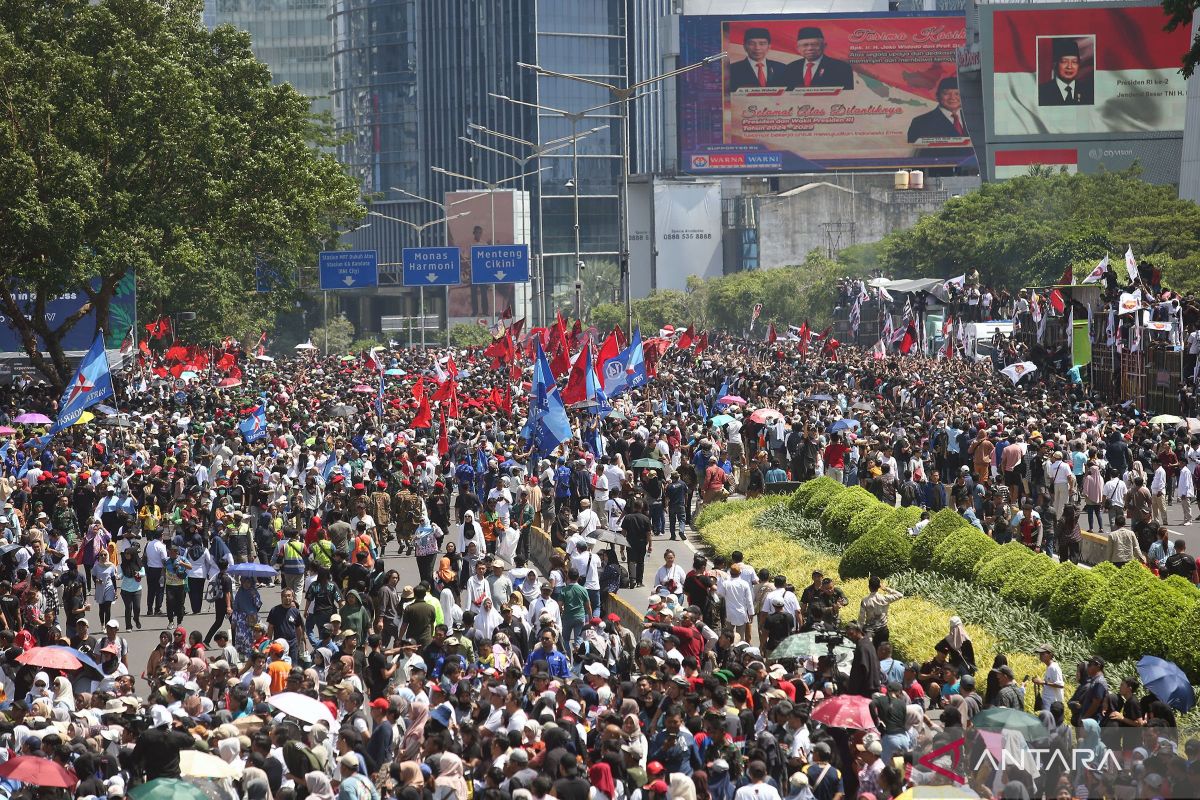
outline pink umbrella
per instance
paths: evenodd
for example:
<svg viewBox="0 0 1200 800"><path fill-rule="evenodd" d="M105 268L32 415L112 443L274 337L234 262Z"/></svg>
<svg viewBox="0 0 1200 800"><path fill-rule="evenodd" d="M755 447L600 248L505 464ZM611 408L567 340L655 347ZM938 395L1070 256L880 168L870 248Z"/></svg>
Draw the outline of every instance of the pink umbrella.
<svg viewBox="0 0 1200 800"><path fill-rule="evenodd" d="M870 711L870 699L857 695L839 695L824 700L814 708L811 718L830 727L864 730L875 730L875 724Z"/></svg>
<svg viewBox="0 0 1200 800"><path fill-rule="evenodd" d="M7 426L0 426L0 435L10 435L16 433L16 431L14 428Z"/></svg>
<svg viewBox="0 0 1200 800"><path fill-rule="evenodd" d="M360 384L353 387L351 391L356 393L367 394L373 394L376 390L364 384Z"/></svg>
<svg viewBox="0 0 1200 800"><path fill-rule="evenodd" d="M43 414L37 413L25 413L15 418L15 422L22 424L48 424L53 421Z"/></svg>
<svg viewBox="0 0 1200 800"><path fill-rule="evenodd" d="M78 783L77 777L53 760L32 756L15 756L0 766L0 777L13 781L38 786L70 789Z"/></svg>
<svg viewBox="0 0 1200 800"><path fill-rule="evenodd" d="M219 381L218 386L228 388L237 387L242 385L242 381L237 378L227 377Z"/></svg>
<svg viewBox="0 0 1200 800"><path fill-rule="evenodd" d="M776 419L783 419L784 415L778 410L767 408L755 410L750 416L750 420L757 423L764 424Z"/></svg>
<svg viewBox="0 0 1200 800"><path fill-rule="evenodd" d="M733 395L726 395L718 399L718 404L735 405L744 405L748 402L739 396Z"/></svg>

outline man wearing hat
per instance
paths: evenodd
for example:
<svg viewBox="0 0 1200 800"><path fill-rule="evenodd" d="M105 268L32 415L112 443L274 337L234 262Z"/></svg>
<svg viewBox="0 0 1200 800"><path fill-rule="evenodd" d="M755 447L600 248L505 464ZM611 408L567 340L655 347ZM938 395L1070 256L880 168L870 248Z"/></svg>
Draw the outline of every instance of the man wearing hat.
<svg viewBox="0 0 1200 800"><path fill-rule="evenodd" d="M788 90L811 87L836 87L849 90L853 88L853 71L847 62L826 56L826 41L820 27L804 26L797 31L796 52L802 57L788 64L786 75L786 85Z"/></svg>
<svg viewBox="0 0 1200 800"><path fill-rule="evenodd" d="M1063 702L1065 685L1063 673L1055 658L1053 646L1045 643L1036 648L1035 652L1046 668L1042 678L1033 677L1033 684L1040 688L1040 694L1038 710L1047 709L1055 702Z"/></svg>
<svg viewBox="0 0 1200 800"><path fill-rule="evenodd" d="M731 93L739 89L748 88L781 87L785 85L786 64L767 58L771 48L771 35L769 29L762 27L747 28L742 37L742 45L746 55L745 59L732 62L728 65L726 84L727 91Z"/></svg>
<svg viewBox="0 0 1200 800"><path fill-rule="evenodd" d="M916 143L924 139L962 139L968 136L962 116L962 106L957 77L946 77L939 82L936 94L937 106L930 111L913 118L907 131L907 142ZM969 150L969 148L938 148L938 152L947 152L956 156L960 150Z"/></svg>
<svg viewBox="0 0 1200 800"><path fill-rule="evenodd" d="M1090 71L1083 77L1081 56L1078 38L1070 36L1050 37L1051 62L1050 67L1051 79L1039 84L1038 106L1094 105L1093 81Z"/></svg>

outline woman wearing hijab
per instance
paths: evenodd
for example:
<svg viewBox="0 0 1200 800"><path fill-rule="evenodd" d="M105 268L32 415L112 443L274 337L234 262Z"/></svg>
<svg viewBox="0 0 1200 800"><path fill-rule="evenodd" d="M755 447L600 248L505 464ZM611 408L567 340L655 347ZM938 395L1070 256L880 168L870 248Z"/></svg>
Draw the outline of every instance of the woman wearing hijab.
<svg viewBox="0 0 1200 800"><path fill-rule="evenodd" d="M191 538L188 547L185 552L185 557L190 565L187 584L192 613L196 615L200 614L203 608L205 590L208 578L218 572L217 565L210 551L205 547L203 539L200 534L194 534Z"/></svg>
<svg viewBox="0 0 1200 800"><path fill-rule="evenodd" d="M457 755L447 752L442 752L438 758L438 774L434 781L437 788L447 790L451 793L450 796L456 800L467 800L468 796L462 761Z"/></svg>
<svg viewBox="0 0 1200 800"><path fill-rule="evenodd" d="M481 526L475 521L475 512L469 510L464 513L463 521L460 526L457 544L460 551L466 553L471 542L475 543L475 552L481 554L486 552L486 544Z"/></svg>
<svg viewBox="0 0 1200 800"><path fill-rule="evenodd" d="M497 555L504 559L510 565L514 562L517 552L517 548L520 538L520 530L512 525L508 525L499 535L497 540L496 551Z"/></svg>
<svg viewBox="0 0 1200 800"><path fill-rule="evenodd" d="M370 610L364 605L362 597L357 590L350 590L346 595L345 603L340 612L342 619L342 631L356 631L360 642L365 642L372 623Z"/></svg>
<svg viewBox="0 0 1200 800"><path fill-rule="evenodd" d="M48 675L45 671L38 671L35 676L30 690L27 694L25 700L26 705L31 707L34 702L41 698L47 698L52 697L50 685L50 679Z"/></svg>
<svg viewBox="0 0 1200 800"><path fill-rule="evenodd" d="M974 674L976 670L973 645L960 618L954 615L949 622L949 632L943 641L951 648L950 661L958 670L959 674Z"/></svg>
<svg viewBox="0 0 1200 800"><path fill-rule="evenodd" d="M332 787L329 776L324 772L318 771L311 771L304 776L306 786L309 800L334 800L335 796Z"/></svg>
<svg viewBox="0 0 1200 800"><path fill-rule="evenodd" d="M117 568L110 562L108 549L102 549L92 570L92 578L94 582L95 592L94 596L97 604L101 627L105 625L111 617L111 608L117 594Z"/></svg>
<svg viewBox="0 0 1200 800"><path fill-rule="evenodd" d="M679 772L672 773L667 796L668 800L697 800L696 789L691 777Z"/></svg>
<svg viewBox="0 0 1200 800"><path fill-rule="evenodd" d="M718 758L710 766L708 773L708 793L711 800L733 800L736 790L731 778L729 764L725 759Z"/></svg>
<svg viewBox="0 0 1200 800"><path fill-rule="evenodd" d="M483 640L490 640L495 630L503 621L499 612L495 607L491 597L484 597L479 612L475 615L474 628L481 636Z"/></svg>
<svg viewBox="0 0 1200 800"><path fill-rule="evenodd" d="M410 703L407 721L407 728L396 750L397 759L404 761L414 761L420 758L420 752L425 736L425 729L429 716L429 706L428 701L417 700Z"/></svg>
<svg viewBox="0 0 1200 800"><path fill-rule="evenodd" d="M244 656L250 653L253 646L253 625L258 621L258 617L262 604L262 599L259 593L256 582L253 578L243 577L233 600L232 624L234 632L234 641L236 649Z"/></svg>
<svg viewBox="0 0 1200 800"><path fill-rule="evenodd" d="M617 800L615 783L610 765L605 762L598 762L588 768L588 778L591 788L589 795L589 800Z"/></svg>
<svg viewBox="0 0 1200 800"><path fill-rule="evenodd" d="M440 560L439 565L434 574L433 588L439 593L456 586L457 574L453 567L450 555L445 555ZM450 543L447 546L448 550L455 543Z"/></svg>
<svg viewBox="0 0 1200 800"><path fill-rule="evenodd" d="M73 713L76 709L75 698L69 681L64 676L58 676L53 681L51 695L54 709L64 708L69 713Z"/></svg>
<svg viewBox="0 0 1200 800"><path fill-rule="evenodd" d="M1076 748L1076 753L1081 756L1081 761L1086 758L1083 753L1089 753L1091 758L1078 765L1074 779L1076 785L1084 783L1087 777L1085 773L1090 769L1099 769L1103 763L1107 748L1102 741L1100 725L1095 719L1085 718L1082 723L1080 736Z"/></svg>
<svg viewBox="0 0 1200 800"><path fill-rule="evenodd" d="M439 604L441 608L444 622L451 630L455 630L462 625L463 610L456 601L456 593L449 585L441 590L439 597Z"/></svg>

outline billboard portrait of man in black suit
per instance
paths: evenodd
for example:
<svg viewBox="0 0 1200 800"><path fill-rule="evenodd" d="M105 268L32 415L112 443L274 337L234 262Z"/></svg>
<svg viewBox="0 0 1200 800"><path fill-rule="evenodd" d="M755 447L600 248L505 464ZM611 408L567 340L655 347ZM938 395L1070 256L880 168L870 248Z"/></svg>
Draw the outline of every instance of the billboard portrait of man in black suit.
<svg viewBox="0 0 1200 800"><path fill-rule="evenodd" d="M784 87L787 65L782 62L767 59L771 44L771 37L768 29L760 27L747 29L743 37L743 47L747 55L745 59L730 63L728 67L727 91L731 92L745 88Z"/></svg>
<svg viewBox="0 0 1200 800"><path fill-rule="evenodd" d="M820 28L809 26L799 28L797 35L797 51L802 58L790 63L787 68L787 89L793 89L803 87L840 87L848 90L853 88L853 72L849 63L825 55L826 41Z"/></svg>
<svg viewBox="0 0 1200 800"><path fill-rule="evenodd" d="M907 135L907 142L912 143L925 138L960 138L968 135L961 114L962 103L957 78L944 78L939 83L937 89L938 107L911 120Z"/></svg>
<svg viewBox="0 0 1200 800"><path fill-rule="evenodd" d="M1052 78L1039 84L1038 97L1038 106L1094 105L1094 92L1093 79L1090 71L1084 71L1077 37L1052 37L1051 42L1051 66Z"/></svg>

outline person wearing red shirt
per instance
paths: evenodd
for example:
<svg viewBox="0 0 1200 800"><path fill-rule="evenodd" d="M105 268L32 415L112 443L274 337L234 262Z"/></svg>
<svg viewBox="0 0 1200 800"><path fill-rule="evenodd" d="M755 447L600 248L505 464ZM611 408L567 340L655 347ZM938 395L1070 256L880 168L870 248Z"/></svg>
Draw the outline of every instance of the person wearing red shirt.
<svg viewBox="0 0 1200 800"><path fill-rule="evenodd" d="M679 640L679 650L686 657L690 656L699 660L704 650L705 641L702 633L696 629L689 613L683 611L680 625L671 625L666 623L648 622L643 625L644 629L655 629L672 634Z"/></svg>
<svg viewBox="0 0 1200 800"><path fill-rule="evenodd" d="M825 448L822 455L825 465L825 473L840 484L843 480L845 461L845 457L850 448L844 442L840 434L834 436L831 441Z"/></svg>

